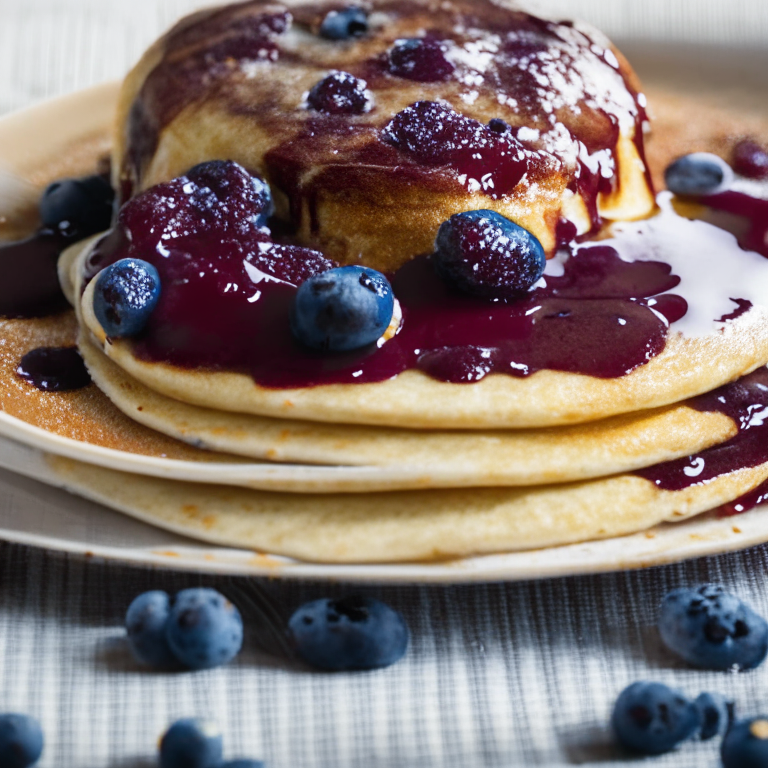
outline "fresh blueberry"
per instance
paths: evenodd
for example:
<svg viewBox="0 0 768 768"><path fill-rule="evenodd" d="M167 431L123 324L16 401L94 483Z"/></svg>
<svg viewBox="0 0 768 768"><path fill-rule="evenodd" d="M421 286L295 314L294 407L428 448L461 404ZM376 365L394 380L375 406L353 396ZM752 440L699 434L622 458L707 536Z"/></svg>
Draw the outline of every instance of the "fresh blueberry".
<svg viewBox="0 0 768 768"><path fill-rule="evenodd" d="M131 337L138 334L146 325L159 300L160 294L160 277L156 268L147 262L137 259L122 259L107 267L97 276L94 293L93 310L106 335L113 338Z"/></svg>
<svg viewBox="0 0 768 768"><path fill-rule="evenodd" d="M661 683L653 682L636 682L627 687L619 696L614 707L612 718L612 726L620 743L631 750L645 754L656 755L671 751L679 744L693 736L700 726L699 714L695 706L684 694Z"/></svg>
<svg viewBox="0 0 768 768"><path fill-rule="evenodd" d="M752 140L746 139L738 143L734 150L733 157L733 168L737 173L749 178L760 179L768 178L768 149Z"/></svg>
<svg viewBox="0 0 768 768"><path fill-rule="evenodd" d="M366 89L366 82L358 79L349 73L336 71L331 73L314 85L307 95L307 104L311 109L331 115L348 114L361 114L367 111L371 105L371 98L369 93Z"/></svg>
<svg viewBox="0 0 768 768"><path fill-rule="evenodd" d="M323 20L320 27L320 35L325 38L333 40L343 40L364 35L368 30L368 12L363 8L356 6L350 6L342 10L333 10L328 13Z"/></svg>
<svg viewBox="0 0 768 768"><path fill-rule="evenodd" d="M0 714L0 765L4 768L26 768L35 764L39 759L43 750L44 740L43 735L39 722L30 716L21 714Z"/></svg>
<svg viewBox="0 0 768 768"><path fill-rule="evenodd" d="M761 717L738 721L731 726L724 738L721 747L721 757L724 768L765 768L768 764L768 717Z"/></svg>
<svg viewBox="0 0 768 768"><path fill-rule="evenodd" d="M170 609L170 600L168 594L162 591L150 591L140 595L132 602L127 611L125 623L130 646L137 660L152 667L172 667L177 661L167 641L166 630Z"/></svg>
<svg viewBox="0 0 768 768"><path fill-rule="evenodd" d="M488 128L494 132L498 134L503 134L510 130L510 125L504 120L500 118L492 118L488 123Z"/></svg>
<svg viewBox="0 0 768 768"><path fill-rule="evenodd" d="M733 704L729 702L720 693L703 692L695 699L694 704L699 713L701 725L700 738L705 741L718 736L723 736L728 729L732 720Z"/></svg>
<svg viewBox="0 0 768 768"><path fill-rule="evenodd" d="M721 586L704 585L694 589L683 588L672 591L663 599L659 619L659 629L662 639L669 649L694 666L711 669L749 669L757 666L764 660L768 651L768 623L737 597L726 592Z"/></svg>
<svg viewBox="0 0 768 768"><path fill-rule="evenodd" d="M224 207L228 208L236 216L241 215L245 218L256 216L254 223L258 226L265 226L274 209L270 186L259 176L248 172L240 165L230 161L208 161L195 166L187 172L186 177L196 185L194 204L203 210L207 209L211 211Z"/></svg>
<svg viewBox="0 0 768 768"><path fill-rule="evenodd" d="M386 277L375 270L354 265L336 268L311 277L301 284L296 294L291 314L291 328L294 335L299 341L311 348L325 351L348 351L358 349L377 341L386 331L390 324L394 310L394 294Z"/></svg>
<svg viewBox="0 0 768 768"><path fill-rule="evenodd" d="M204 669L226 664L237 656L242 646L243 636L243 622L238 609L216 590L204 588L194 588L181 591L176 597L167 624L167 636L170 647L174 654L183 664L192 669Z"/></svg>
<svg viewBox="0 0 768 768"><path fill-rule="evenodd" d="M456 214L441 225L436 240L433 264L443 279L468 293L488 298L512 299L525 292L542 277L546 261L546 255L538 239L526 230L492 210L477 210Z"/></svg>
<svg viewBox="0 0 768 768"><path fill-rule="evenodd" d="M710 195L724 191L731 185L734 177L733 171L727 163L716 155L707 153L694 153L679 158L669 165L665 171L665 179L668 189L677 195L704 196Z"/></svg>
<svg viewBox="0 0 768 768"><path fill-rule="evenodd" d="M39 205L40 215L44 226L59 232L70 239L80 239L108 229L111 225L114 197L114 193L105 176L96 175L80 179L66 179L51 183L44 192Z"/></svg>
<svg viewBox="0 0 768 768"><path fill-rule="evenodd" d="M223 739L220 730L214 723L194 718L184 718L174 723L163 736L160 743L160 768L214 768L220 764L223 756Z"/></svg>
<svg viewBox="0 0 768 768"><path fill-rule="evenodd" d="M397 40L389 53L389 61L388 68L390 73L399 77L420 82L434 82L447 80L455 70L454 64L446 57L447 45L442 41L431 38L410 38Z"/></svg>
<svg viewBox="0 0 768 768"><path fill-rule="evenodd" d="M220 765L219 768L265 768L265 763L262 761L247 759L238 759L226 762Z"/></svg>
<svg viewBox="0 0 768 768"><path fill-rule="evenodd" d="M359 596L354 596L341 600L320 599L304 605L295 612L289 621L289 630L292 642L298 655L312 666L326 671L365 670L386 667L396 662L404 655L408 645L409 633L403 617L389 606L375 599Z"/></svg>

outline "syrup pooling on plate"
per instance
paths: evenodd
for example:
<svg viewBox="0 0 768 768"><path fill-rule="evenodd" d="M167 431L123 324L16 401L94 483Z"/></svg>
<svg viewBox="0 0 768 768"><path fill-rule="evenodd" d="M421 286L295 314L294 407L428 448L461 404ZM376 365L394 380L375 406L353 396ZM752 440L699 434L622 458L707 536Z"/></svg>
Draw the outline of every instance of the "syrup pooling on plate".
<svg viewBox="0 0 768 768"><path fill-rule="evenodd" d="M23 356L16 370L18 376L41 391L52 392L62 392L84 388L91 383L90 376L76 347L41 347L32 350Z"/></svg>
<svg viewBox="0 0 768 768"><path fill-rule="evenodd" d="M740 431L731 440L695 455L636 471L637 475L649 480L663 490L678 491L740 469L755 467L768 461L768 369L761 368L744 378L689 401L690 406L702 411L723 413L733 420Z"/></svg>

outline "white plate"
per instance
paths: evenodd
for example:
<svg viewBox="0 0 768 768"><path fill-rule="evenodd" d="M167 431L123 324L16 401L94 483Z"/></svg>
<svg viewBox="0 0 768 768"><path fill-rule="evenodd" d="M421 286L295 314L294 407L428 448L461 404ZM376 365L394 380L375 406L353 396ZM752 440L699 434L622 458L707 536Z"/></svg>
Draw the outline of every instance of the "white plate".
<svg viewBox="0 0 768 768"><path fill-rule="evenodd" d="M621 538L540 550L425 564L365 565L329 565L306 563L250 551L213 547L155 528L61 490L62 480L51 470L41 446L52 447L40 430L0 413L0 511L0 539L79 555L140 565L233 574L371 582L439 583L527 579L645 567L734 550L768 541L768 514L765 507L733 518L718 519L714 514L703 515L683 523L662 525L652 530ZM89 134L102 141L112 119L116 89L115 84L106 84L34 107L0 120L0 168L35 180L36 170L48 162L55 166L71 145ZM86 454L72 455L70 441L61 438L55 452L88 461ZM276 477L291 468L251 465ZM99 464L110 467L103 451L98 452ZM17 137L25 135L24 149L19 151Z"/></svg>

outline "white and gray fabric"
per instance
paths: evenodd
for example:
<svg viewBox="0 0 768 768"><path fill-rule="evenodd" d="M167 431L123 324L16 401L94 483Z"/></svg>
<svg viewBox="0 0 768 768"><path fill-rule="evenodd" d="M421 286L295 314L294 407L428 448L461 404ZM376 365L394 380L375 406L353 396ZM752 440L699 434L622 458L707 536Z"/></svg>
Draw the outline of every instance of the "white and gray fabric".
<svg viewBox="0 0 768 768"><path fill-rule="evenodd" d="M41 718L48 743L40 768L147 768L155 763L157 738L172 719L193 715L214 718L224 730L227 757L250 756L265 759L272 768L493 768L581 765L608 768L628 764L611 742L607 723L612 703L621 688L636 679L656 679L677 686L693 697L703 690L720 691L735 700L739 714L768 714L768 666L742 675L693 671L673 659L662 647L654 625L658 603L668 588L708 581L723 583L768 616L768 548L645 571L517 584L462 587L355 588L350 586L191 576L81 560L10 545L0 545L0 711L24 711ZM122 75L154 37L182 13L204 3L187 0L0 0L0 114L58 94ZM198 583L218 587L240 606L246 618L246 645L238 660L227 668L195 673L156 673L139 668L130 657L121 627L125 609L135 594L154 587L174 591ZM304 600L355 591L378 596L405 613L413 636L405 660L382 672L331 675L309 671L291 658L281 630L292 610ZM645 0L539 0L538 7L588 18L618 39L690 45L741 46L765 61L768 14L763 0ZM676 753L648 762L659 768L699 768L719 765L716 743L691 743Z"/></svg>

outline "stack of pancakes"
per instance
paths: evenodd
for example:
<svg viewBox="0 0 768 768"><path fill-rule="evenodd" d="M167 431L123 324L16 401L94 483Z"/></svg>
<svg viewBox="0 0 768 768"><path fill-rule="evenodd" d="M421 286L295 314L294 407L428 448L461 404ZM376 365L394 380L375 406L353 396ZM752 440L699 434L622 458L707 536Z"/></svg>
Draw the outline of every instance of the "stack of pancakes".
<svg viewBox="0 0 768 768"><path fill-rule="evenodd" d="M693 473L715 447L736 439L745 426L742 413L709 406L700 397L721 387L724 400L737 395L731 383L768 364L768 292L761 304L759 288L768 284L768 260L739 250L735 238L712 225L680 218L667 195L659 214L651 180L685 144L686 114L660 97L656 136L644 155L645 99L627 62L599 33L577 24L544 22L499 2L460 0L368 3L368 33L340 42L317 34L324 16L343 7L257 1L198 14L182 22L151 49L123 85L113 157L113 179L125 201L208 160L232 160L267 179L275 196L276 218L289 223L293 241L316 249L340 263L360 263L389 273L431 248L439 224L460 210L493 209L534 232L556 264L565 221L572 241L614 243L638 228L662 238L666 226L692 239L696 259L708 237L740 271L739 295L720 298L750 300L745 312L713 311L708 292L686 276L700 274L704 282L722 279L706 259L684 271L679 291L688 300L688 319L706 314L704 325L671 323L663 351L621 376L604 378L561 370L542 370L523 377L494 372L471 383L442 382L414 368L385 381L336 383L288 389L262 387L245 372L181 366L142 357L129 339L108 339L92 312L85 269L96 240L66 251L60 262L61 285L77 310L79 348L96 386L126 418L79 394L66 406L100 428L69 435L124 453L127 472L137 467L130 454L146 455L142 474L128 475L61 461L73 484L120 510L205 540L316 561L345 562L413 561L536 548L628 534L667 521L679 521L734 500L768 480L768 460L730 466L698 483ZM380 139L393 117L421 99L444 105L480 123L503 118L536 160L514 189L496 195L437 162L403 154ZM333 130L321 129L304 101L313 84L333 70L365 79L374 107L354 116L333 117ZM414 80L387 72L388 53L402 38L438 39L454 73L434 81ZM715 113L694 149L728 153L738 118ZM643 469L676 461L693 481L675 490ZM264 473L264 462L290 463L277 480ZM741 387L764 388L759 373ZM592 165L600 183L584 181ZM520 79L519 71L532 75L534 87Z"/></svg>

